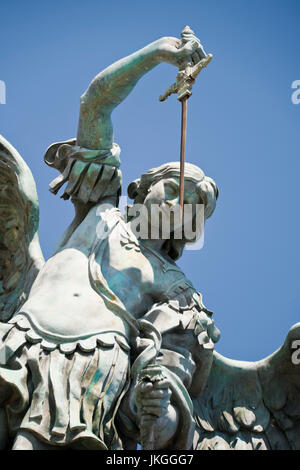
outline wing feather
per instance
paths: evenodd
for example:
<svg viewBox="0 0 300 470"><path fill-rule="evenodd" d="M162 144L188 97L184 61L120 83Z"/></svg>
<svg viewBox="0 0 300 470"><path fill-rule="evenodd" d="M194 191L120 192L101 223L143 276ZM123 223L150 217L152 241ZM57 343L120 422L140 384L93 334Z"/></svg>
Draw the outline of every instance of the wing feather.
<svg viewBox="0 0 300 470"><path fill-rule="evenodd" d="M219 448L242 449L300 449L300 364L293 363L292 359L294 342L300 340L300 322L292 327L283 346L269 357L255 363L235 361L226 358L214 352L214 361L206 387L200 396L194 400L195 421L197 426L194 445L195 449Z"/></svg>
<svg viewBox="0 0 300 470"><path fill-rule="evenodd" d="M0 321L8 321L16 310L20 307L27 297L32 284L44 261L41 251L38 238L39 209L35 183L30 170L14 147L9 144L0 134Z"/></svg>

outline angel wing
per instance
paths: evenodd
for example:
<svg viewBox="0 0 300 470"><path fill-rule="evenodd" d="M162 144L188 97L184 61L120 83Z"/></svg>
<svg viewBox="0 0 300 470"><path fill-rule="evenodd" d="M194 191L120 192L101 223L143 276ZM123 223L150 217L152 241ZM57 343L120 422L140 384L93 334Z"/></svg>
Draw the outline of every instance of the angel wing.
<svg viewBox="0 0 300 470"><path fill-rule="evenodd" d="M35 277L44 263L44 259L40 248L38 236L39 210L36 188L32 173L15 148L10 145L0 134L0 321L4 322L9 320L15 311L23 304L27 297Z"/></svg>
<svg viewBox="0 0 300 470"><path fill-rule="evenodd" d="M194 407L196 426L194 449L201 450L215 449L254 450L270 450L300 449L300 323L296 323L290 330L282 347L270 356L258 362L241 362L228 359L214 352L214 359L210 375L204 392L194 400Z"/></svg>

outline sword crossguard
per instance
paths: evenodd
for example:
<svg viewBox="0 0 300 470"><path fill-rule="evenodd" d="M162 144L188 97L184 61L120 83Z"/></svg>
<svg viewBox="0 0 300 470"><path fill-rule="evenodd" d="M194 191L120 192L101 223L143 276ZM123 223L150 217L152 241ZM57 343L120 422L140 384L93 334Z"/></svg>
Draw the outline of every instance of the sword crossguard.
<svg viewBox="0 0 300 470"><path fill-rule="evenodd" d="M181 101L185 98L191 96L192 92L191 90L196 78L203 69L209 64L212 59L213 55L209 53L206 57L201 60L195 65L193 67L189 66L183 71L179 71L176 78L176 82L169 87L164 94L159 97L159 101L164 101L172 94L178 94L178 100Z"/></svg>

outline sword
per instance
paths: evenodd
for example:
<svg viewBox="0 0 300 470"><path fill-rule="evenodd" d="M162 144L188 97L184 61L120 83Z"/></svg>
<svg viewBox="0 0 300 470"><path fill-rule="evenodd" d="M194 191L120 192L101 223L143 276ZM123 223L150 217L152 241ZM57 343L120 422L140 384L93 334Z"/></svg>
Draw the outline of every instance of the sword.
<svg viewBox="0 0 300 470"><path fill-rule="evenodd" d="M169 87L164 94L159 97L159 101L164 101L172 94L178 94L178 100L181 101L182 108L181 115L181 134L180 157L180 187L179 202L182 215L183 211L184 191L184 172L185 158L186 140L187 118L187 101L192 94L191 90L196 78L203 69L208 65L212 58L212 54L207 55L202 48L202 54L205 56L194 66L189 62L182 65L184 66L180 69L176 78L176 82ZM194 33L187 25L181 33L182 43L185 44L193 37Z"/></svg>

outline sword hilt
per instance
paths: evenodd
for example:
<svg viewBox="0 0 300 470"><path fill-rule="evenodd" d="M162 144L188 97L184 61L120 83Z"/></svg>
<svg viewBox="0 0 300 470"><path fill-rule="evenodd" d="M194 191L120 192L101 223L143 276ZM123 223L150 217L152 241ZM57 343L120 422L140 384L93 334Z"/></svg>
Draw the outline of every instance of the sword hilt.
<svg viewBox="0 0 300 470"><path fill-rule="evenodd" d="M175 82L168 88L164 94L159 97L159 101L164 101L172 94L178 94L178 100L182 101L183 98L191 96L192 92L191 93L192 86L196 78L203 69L209 64L212 59L213 55L209 54L204 58L202 59L195 65L193 67L189 66L183 71L179 71Z"/></svg>

